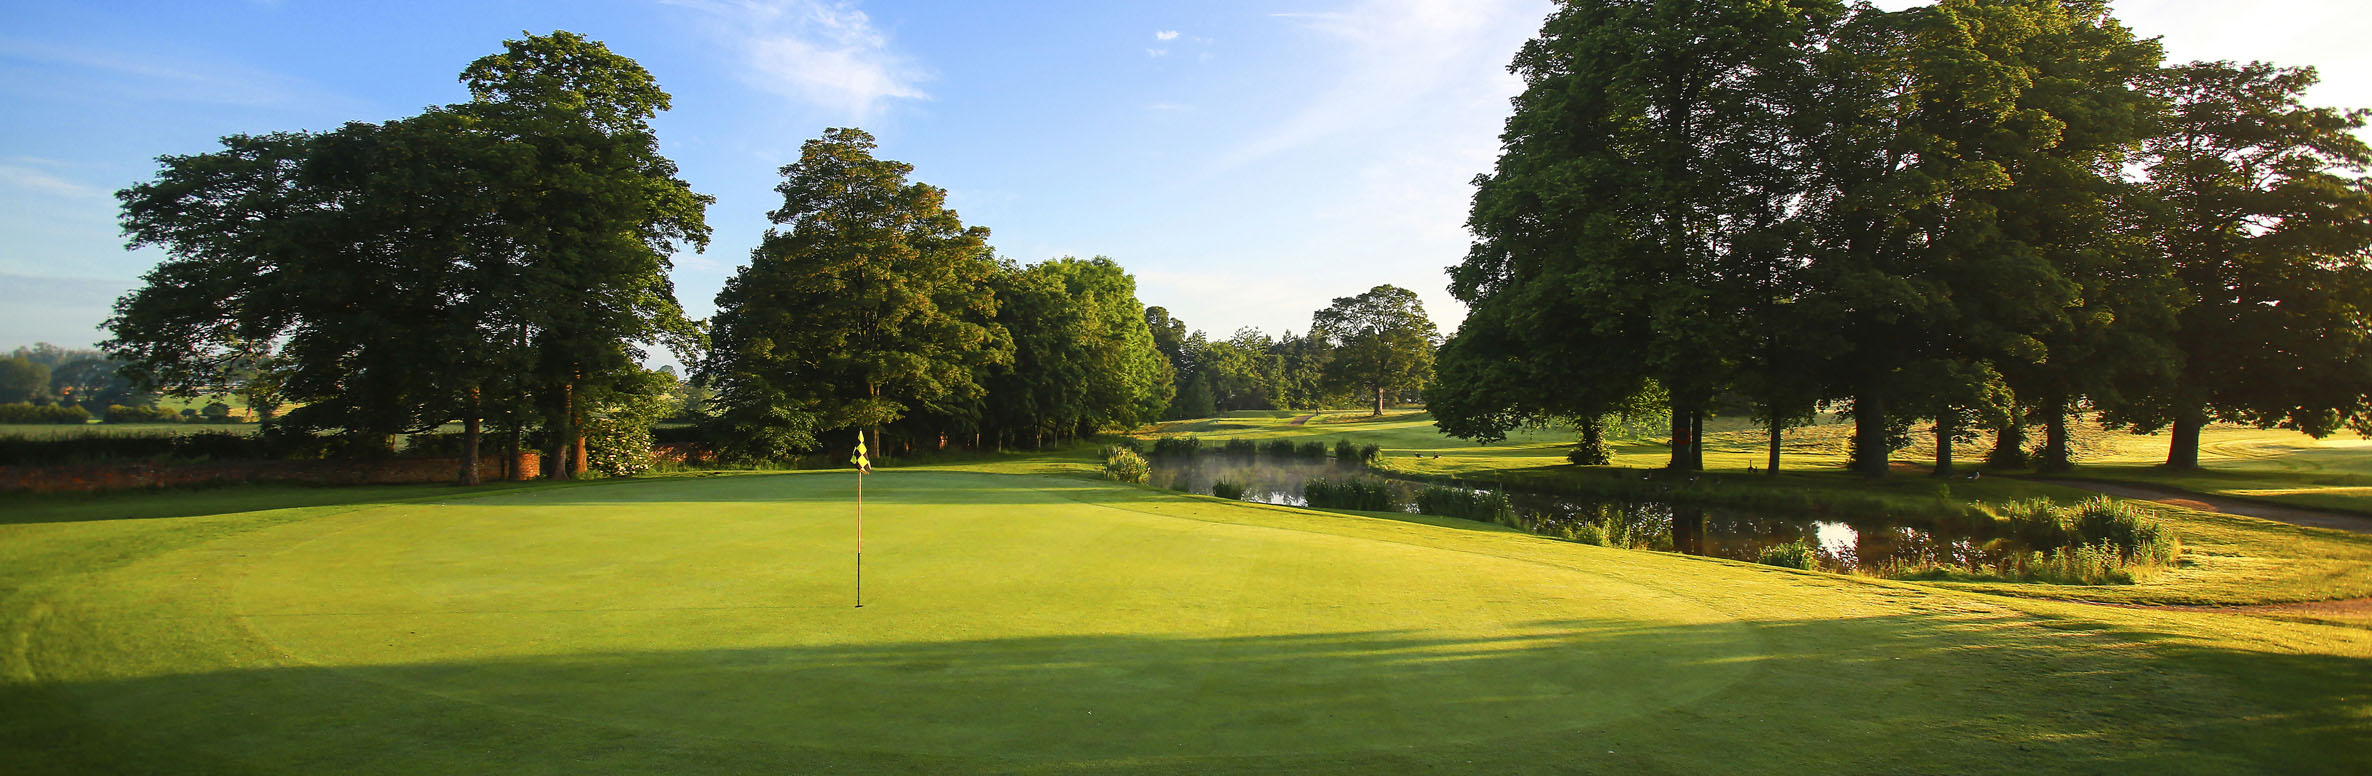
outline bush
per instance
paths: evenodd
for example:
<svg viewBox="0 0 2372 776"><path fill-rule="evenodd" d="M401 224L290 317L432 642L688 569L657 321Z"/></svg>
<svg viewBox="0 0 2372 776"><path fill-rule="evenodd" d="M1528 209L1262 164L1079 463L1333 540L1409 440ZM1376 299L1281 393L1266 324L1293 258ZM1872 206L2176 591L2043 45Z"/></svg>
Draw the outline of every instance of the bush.
<svg viewBox="0 0 2372 776"><path fill-rule="evenodd" d="M1316 460L1321 460L1327 457L1327 446L1321 441L1310 441L1296 445L1295 452L1297 457Z"/></svg>
<svg viewBox="0 0 2372 776"><path fill-rule="evenodd" d="M1381 451L1380 445L1368 444L1360 447L1358 453L1358 461L1365 463L1371 463L1380 457Z"/></svg>
<svg viewBox="0 0 2372 776"><path fill-rule="evenodd" d="M1505 491L1485 492L1462 488L1435 485L1427 487L1416 495L1415 503L1418 513L1452 517L1505 524L1513 521L1512 505Z"/></svg>
<svg viewBox="0 0 2372 776"><path fill-rule="evenodd" d="M1612 463L1612 449L1602 441L1595 444L1578 443L1566 455L1568 462L1584 466L1606 466Z"/></svg>
<svg viewBox="0 0 2372 776"><path fill-rule="evenodd" d="M1333 456L1339 461L1348 463L1358 459L1358 448L1347 440L1338 440L1333 447Z"/></svg>
<svg viewBox="0 0 2372 776"><path fill-rule="evenodd" d="M79 406L61 405L35 405L27 403L0 404L0 423L21 424L83 424L90 420L90 413Z"/></svg>
<svg viewBox="0 0 2372 776"><path fill-rule="evenodd" d="M1113 437L1110 442L1110 446L1128 450L1142 455L1145 451L1145 447L1140 440L1130 437ZM659 441L671 441L663 439Z"/></svg>
<svg viewBox="0 0 2372 776"><path fill-rule="evenodd" d="M134 407L122 405L109 405L106 410L104 422L111 423L154 423L177 422L181 419L175 411L157 407Z"/></svg>
<svg viewBox="0 0 2372 776"><path fill-rule="evenodd" d="M1295 442L1285 439L1277 439L1268 442L1262 446L1261 453L1269 457L1282 458L1290 458L1298 456L1298 447Z"/></svg>
<svg viewBox="0 0 2372 776"><path fill-rule="evenodd" d="M1186 437L1163 437L1156 440L1153 447L1153 455L1157 457L1182 456L1191 456L1199 453L1201 448L1200 439L1187 435Z"/></svg>
<svg viewBox="0 0 2372 776"><path fill-rule="evenodd" d="M1252 457L1258 455L1258 444L1252 440L1246 439L1232 439L1225 442L1223 449L1224 455L1242 457Z"/></svg>
<svg viewBox="0 0 2372 776"><path fill-rule="evenodd" d="M1211 495L1221 498L1233 500L1241 500L1245 491L1244 486L1222 480L1213 482L1211 486Z"/></svg>
<svg viewBox="0 0 2372 776"><path fill-rule="evenodd" d="M227 433L200 433L183 435L95 435L50 439L0 438L0 465L55 465L147 461L261 460L279 458L271 442L258 436Z"/></svg>
<svg viewBox="0 0 2372 776"><path fill-rule="evenodd" d="M1818 549L1810 542L1799 540L1763 548L1756 561L1761 564L1807 570L1817 569L1819 564Z"/></svg>
<svg viewBox="0 0 2372 776"><path fill-rule="evenodd" d="M1120 482L1136 484L1144 484L1149 480L1150 466L1144 457L1133 451L1117 446L1105 448L1103 470L1107 477Z"/></svg>
<svg viewBox="0 0 2372 776"><path fill-rule="evenodd" d="M1381 480L1363 477L1355 477L1339 480L1324 478L1311 479L1304 485L1304 497L1309 507L1318 508L1372 511L1394 511L1395 508L1389 486Z"/></svg>

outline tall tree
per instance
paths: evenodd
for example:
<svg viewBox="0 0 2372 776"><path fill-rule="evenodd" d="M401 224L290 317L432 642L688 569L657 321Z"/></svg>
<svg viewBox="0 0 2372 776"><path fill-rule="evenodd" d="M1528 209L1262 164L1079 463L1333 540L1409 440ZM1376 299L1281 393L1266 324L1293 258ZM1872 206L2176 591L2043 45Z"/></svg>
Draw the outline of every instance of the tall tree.
<svg viewBox="0 0 2372 776"><path fill-rule="evenodd" d="M998 299L997 321L1012 336L1014 356L1011 365L992 370L985 404L1000 430L1020 431L1038 442L1048 434L1064 439L1104 429L1124 429L1158 418L1171 402L1173 385L1168 361L1156 347L1144 308L1134 294L1134 280L1109 258L1082 260L1065 257L1026 267L1003 266L994 283Z"/></svg>
<svg viewBox="0 0 2372 776"><path fill-rule="evenodd" d="M543 407L554 474L568 476L583 457L579 388L610 389L615 382L637 379L645 342L664 344L689 363L703 346L699 329L683 315L669 278L670 257L680 244L704 250L710 234L703 212L714 198L694 193L663 154L648 121L671 106L671 98L642 66L596 42L566 31L505 42L504 51L478 59L460 75L473 100L460 108L518 156L502 189L500 218L519 246L516 263L485 282L505 303L484 307L495 341L510 341L525 353L473 362L472 373L524 376L511 381L515 402L534 394ZM474 430L481 413L473 411L466 420ZM484 388L473 384L465 392L482 396Z"/></svg>
<svg viewBox="0 0 2372 776"><path fill-rule="evenodd" d="M1562 4L1510 65L1527 83L1502 134L1503 152L1493 173L1479 178L1469 226L1478 240L1452 275L1452 293L1469 305L1474 335L1452 339L1450 349L1482 348L1453 360L1475 370L1453 394L1488 403L1469 406L1477 418L1521 416L1518 406L1573 405L1590 418L1622 403L1651 377L1671 391L1673 468L1700 468L1703 406L1730 380L1750 343L1746 312L1771 293L1744 264L1768 260L1769 235L1795 218L1786 190L1799 186L1786 169L1788 98L1806 78L1805 56L1843 6L1830 0L1766 0L1742 3L1695 0L1600 0ZM1603 376L1575 383L1526 367L1481 369L1480 362L1508 349L1487 343L1507 344L1544 362L1586 356L1590 361L1550 368L1590 368ZM1590 390L1592 395L1516 403L1524 395ZM1533 382L1500 388L1475 382L1486 374Z"/></svg>
<svg viewBox="0 0 2372 776"><path fill-rule="evenodd" d="M2368 112L2306 106L2301 97L2318 80L2314 70L2258 63L2196 62L2163 70L2156 87L2172 104L2172 115L2147 146L2147 187L2162 205L2151 248L2173 265L2185 304L2175 323L2176 368L2171 380L2111 418L2147 431L2172 425L2168 467L2197 468L2200 430L2211 420L2290 428L2319 436L2344 428L2372 432L2372 248L2372 189L2361 176L2372 154L2355 132L2365 126Z"/></svg>
<svg viewBox="0 0 2372 776"><path fill-rule="evenodd" d="M1326 374L1329 383L1338 387L1359 389L1374 396L1374 415L1380 416L1390 394L1422 390L1432 376L1438 332L1414 292L1391 285L1381 285L1356 296L1336 298L1330 306L1315 313L1309 336L1327 343L1332 355Z"/></svg>
<svg viewBox="0 0 2372 776"><path fill-rule="evenodd" d="M646 71L594 42L563 32L508 43L506 53L482 59L463 75L477 101L383 124L352 123L330 133L227 137L220 153L163 158L158 178L119 193L131 244L164 246L169 258L148 274L145 286L118 302L107 347L137 384L183 393L231 390L271 356L269 375L298 407L284 422L299 430L339 430L361 441L463 419L469 432L462 478L472 480L485 388L504 387L515 404L536 400L547 406L555 475L572 472L576 387L630 377L642 343L662 340L688 353L698 334L675 305L665 272L675 243L705 244L701 198L676 179L643 121L666 105Z"/></svg>
<svg viewBox="0 0 2372 776"><path fill-rule="evenodd" d="M700 366L728 423L744 437L775 439L795 447L813 443L799 428L872 430L872 449L883 454L879 429L914 412L948 413L982 396L981 369L1011 359L1011 337L992 321L997 305L988 283L997 268L986 247L987 228L966 226L944 204L945 190L906 180L912 165L873 157L875 140L862 130L841 127L805 143L799 161L781 168L784 203L769 218L784 229L769 228L750 260L719 293L710 353Z"/></svg>

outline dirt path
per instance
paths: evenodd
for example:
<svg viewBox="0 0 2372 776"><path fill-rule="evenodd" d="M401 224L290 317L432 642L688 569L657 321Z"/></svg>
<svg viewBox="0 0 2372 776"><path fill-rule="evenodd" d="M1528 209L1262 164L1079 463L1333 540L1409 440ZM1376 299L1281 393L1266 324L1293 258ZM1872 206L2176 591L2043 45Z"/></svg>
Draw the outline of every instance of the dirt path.
<svg viewBox="0 0 2372 776"><path fill-rule="evenodd" d="M2282 505L2203 494L2155 486L2087 480L2035 479L2036 482L2089 490L2123 498L2142 500L2199 510L2254 517L2305 526L2336 529L2372 535L2372 517L2341 512Z"/></svg>
<svg viewBox="0 0 2372 776"><path fill-rule="evenodd" d="M1315 413L1292 419L1288 424L1290 426L1302 426L1312 419L1316 417Z"/></svg>

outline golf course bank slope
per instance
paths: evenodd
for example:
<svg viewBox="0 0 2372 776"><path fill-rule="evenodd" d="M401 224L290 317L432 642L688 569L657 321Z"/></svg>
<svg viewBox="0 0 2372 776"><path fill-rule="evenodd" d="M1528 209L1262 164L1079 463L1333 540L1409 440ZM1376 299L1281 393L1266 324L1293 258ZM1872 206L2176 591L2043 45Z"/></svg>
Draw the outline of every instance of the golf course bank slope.
<svg viewBox="0 0 2372 776"><path fill-rule="evenodd" d="M0 754L20 772L847 772L1706 771L1719 769L1968 772L2345 770L2372 753L2372 641L2362 629L2004 599L1730 563L1567 544L1461 521L1364 517L1230 503L1061 476L906 470L867 478L864 608L855 608L854 480L844 472L669 478L470 492L447 489L241 489L27 501L0 525Z"/></svg>

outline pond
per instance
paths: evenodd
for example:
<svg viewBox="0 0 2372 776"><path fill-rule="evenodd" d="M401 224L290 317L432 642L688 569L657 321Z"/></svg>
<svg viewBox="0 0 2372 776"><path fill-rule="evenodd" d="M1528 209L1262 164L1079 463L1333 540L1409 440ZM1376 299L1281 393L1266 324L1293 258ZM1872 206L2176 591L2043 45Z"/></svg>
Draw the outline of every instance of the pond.
<svg viewBox="0 0 2372 776"><path fill-rule="evenodd" d="M1848 570L1927 565L1996 566L2027 551L2009 540L1951 532L1932 526L1869 520L1800 517L1718 507L1697 507L1657 501L1598 501L1567 495L1510 488L1507 492L1515 527L1541 535L1755 562L1765 549L1802 541L1815 546L1828 569ZM1357 463L1340 463L1333 459L1257 457L1210 454L1152 458L1152 484L1162 488L1209 495L1215 481L1243 487L1242 500L1305 507L1304 485L1313 478L1382 480L1392 493L1395 509L1415 514L1417 496L1429 483L1389 477ZM1490 488L1468 488L1481 493L1494 493Z"/></svg>

